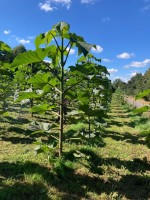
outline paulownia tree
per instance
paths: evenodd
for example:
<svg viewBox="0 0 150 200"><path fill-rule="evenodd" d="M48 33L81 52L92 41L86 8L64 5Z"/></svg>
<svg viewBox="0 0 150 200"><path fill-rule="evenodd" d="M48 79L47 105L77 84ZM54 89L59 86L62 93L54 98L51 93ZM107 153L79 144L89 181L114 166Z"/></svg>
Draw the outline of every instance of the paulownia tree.
<svg viewBox="0 0 150 200"><path fill-rule="evenodd" d="M105 116L107 99L105 95L110 88L110 82L107 77L108 76L105 76L109 74L105 66L100 65L100 59L95 58L92 54L89 54L85 57L83 56L78 59L76 66L72 66L68 67L70 68L69 74L71 78L72 77L69 82L72 81L77 82L78 80L78 85L75 86L75 90L73 91L69 91L70 96L77 99L78 105L78 109L81 116L81 111L83 116L83 117L88 124L88 136L90 139L91 131L91 125L95 123L92 123L97 121L97 125L99 120ZM111 96L110 93L109 96Z"/></svg>
<svg viewBox="0 0 150 200"><path fill-rule="evenodd" d="M17 56L14 60L12 67L14 69L18 66L23 65L27 65L36 63L40 63L47 70L40 70L33 76L28 80L28 83L32 84L35 90L34 92L21 92L19 95L19 100L28 98L32 98L37 100L44 97L50 97L51 102L41 103L32 107L31 111L34 112L44 113L49 110L53 113L58 116L59 120L59 156L62 155L64 131L64 123L65 101L65 97L69 95L69 91L71 91L78 85L85 80L86 72L88 70L94 69L95 66L91 63L79 64L78 63L74 66L69 67L69 72L65 69L70 52L72 48L77 48L78 52L78 56L82 55L85 57L88 55L92 47L96 48L96 45L87 44L84 39L84 38L75 34L70 32L70 25L64 22L60 22L52 27L52 29L45 33L43 33L36 37L35 42L36 50L23 53ZM52 104L52 97L54 98L54 95L57 95L56 102ZM36 92L38 88L42 91L40 94ZM105 72L107 70L103 68L101 70ZM49 61L45 62L44 59L49 59ZM93 70L89 73L95 73L95 71ZM59 105L59 110L57 113L57 108Z"/></svg>

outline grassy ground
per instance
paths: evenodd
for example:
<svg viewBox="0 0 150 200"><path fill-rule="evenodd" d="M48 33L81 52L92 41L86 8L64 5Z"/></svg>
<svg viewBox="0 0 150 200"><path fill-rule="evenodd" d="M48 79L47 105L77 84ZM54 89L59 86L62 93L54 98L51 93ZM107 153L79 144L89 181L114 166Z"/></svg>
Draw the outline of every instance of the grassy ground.
<svg viewBox="0 0 150 200"><path fill-rule="evenodd" d="M128 111L115 101L113 101L110 108L109 117L107 120L108 126L105 132L101 133L102 139L99 147L87 145L66 143L64 148L65 150L63 159L57 159L53 162L48 163L46 155L42 154L34 155L34 150L35 144L32 143L37 140L37 136L30 135L30 132L25 130L31 118L25 111L24 116L19 117L13 107L11 111L11 115L3 117L0 120L0 190L0 200L46 200L50 199L55 200L74 200L120 200L118 199L146 200L150 199L150 149L147 148L144 138L140 136L135 128L134 119L131 112ZM73 155L78 154L78 150L82 153L80 158L77 158ZM44 135L41 139L47 142L48 138Z"/></svg>

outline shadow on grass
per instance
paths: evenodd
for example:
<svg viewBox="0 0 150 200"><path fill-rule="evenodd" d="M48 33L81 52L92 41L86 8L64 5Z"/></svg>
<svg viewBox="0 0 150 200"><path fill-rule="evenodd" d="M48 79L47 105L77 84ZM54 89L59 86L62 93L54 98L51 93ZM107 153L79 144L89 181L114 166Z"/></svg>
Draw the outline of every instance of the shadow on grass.
<svg viewBox="0 0 150 200"><path fill-rule="evenodd" d="M1 134L1 140L6 141L8 141L14 144L20 143L21 144L30 144L36 141L35 137L36 136L32 135L32 131L26 130L19 127L12 126L8 128L7 131L5 130L6 131Z"/></svg>
<svg viewBox="0 0 150 200"><path fill-rule="evenodd" d="M133 114L130 112L124 112L126 111L122 112L116 111L115 112L113 111L108 112L110 113L109 116L110 120L112 117L118 118L119 117L123 119L131 117L133 117Z"/></svg>
<svg viewBox="0 0 150 200"><path fill-rule="evenodd" d="M18 134L29 135L31 135L32 131L28 130L26 130L17 126L10 126L12 127L8 128L8 132L14 132Z"/></svg>
<svg viewBox="0 0 150 200"><path fill-rule="evenodd" d="M140 160L142 159L136 158L132 160L134 161L127 161L121 160L117 158L104 158L102 161L102 163L104 163L108 166L114 166L119 169L121 169L123 166L126 170L127 169L131 172L137 173L138 172L143 172L150 171L150 163L148 163L146 159ZM148 179L149 180L150 182L150 179Z"/></svg>
<svg viewBox="0 0 150 200"><path fill-rule="evenodd" d="M123 133L121 133L113 131L106 131L102 136L103 138L110 137L114 140L118 141L122 140L120 141L124 141L128 143L135 144L147 145L147 142L144 140L142 139L145 138L141 135L134 135L127 132Z"/></svg>
<svg viewBox="0 0 150 200"><path fill-rule="evenodd" d="M65 135L65 140L69 142L69 143L82 144L88 145L89 144L91 146L103 147L107 145L106 144L101 136L101 133L97 132L96 131L95 136L93 139L92 137L90 138L84 139L86 138L82 138L81 134L78 135L78 133L79 131L72 129L69 130L65 133L66 137ZM88 136L89 134L88 132L84 134L84 136Z"/></svg>
<svg viewBox="0 0 150 200"><path fill-rule="evenodd" d="M131 128L135 128L135 126L140 124L144 124L150 120L148 118L144 118L140 117L138 118L136 120L136 118L130 122L129 121L128 126L133 127Z"/></svg>
<svg viewBox="0 0 150 200"><path fill-rule="evenodd" d="M75 157L75 156L73 155L78 153L79 156L81 156L81 158L84 158L87 162L82 163L85 167L89 169L89 171L93 173L98 175L102 175L102 171L100 167L102 164L102 159L92 151L88 149L82 148L78 151L74 150L72 150L66 153L64 153L64 159L67 160L72 161L70 162L75 162L79 160L79 157Z"/></svg>
<svg viewBox="0 0 150 200"><path fill-rule="evenodd" d="M7 119L8 123L13 124L26 124L30 122L31 121L26 118L22 118L22 117L17 119L10 116L5 116L5 119Z"/></svg>
<svg viewBox="0 0 150 200"><path fill-rule="evenodd" d="M45 184L39 183L32 183L34 184L23 182L17 182L12 185L3 185L3 186L0 190L0 196L1 200L48 200L52 199L48 197L47 192L47 188L43 185Z"/></svg>
<svg viewBox="0 0 150 200"><path fill-rule="evenodd" d="M13 144L31 144L37 140L33 139L35 138L25 137L24 138L12 136L10 137L6 137L2 136L1 139L1 140L5 141L10 142Z"/></svg>
<svg viewBox="0 0 150 200"><path fill-rule="evenodd" d="M55 139L51 137L46 133L44 133L40 134L42 133L33 134L33 131L26 129L28 130L22 129L23 128L13 126L13 127L8 128L7 132L3 133L2 135L1 133L1 140L10 142L14 144L31 144L36 141L37 141L37 138L40 138L41 141L47 144L52 144L55 140Z"/></svg>
<svg viewBox="0 0 150 200"><path fill-rule="evenodd" d="M123 122L119 122L115 120L111 120L113 119L109 120L108 123L107 121L108 127L115 126L121 127L125 124Z"/></svg>
<svg viewBox="0 0 150 200"><path fill-rule="evenodd" d="M148 200L150 197L150 179L148 176L144 175L135 174L137 172L144 172L150 169L150 165L146 162L138 159L133 161L123 161L116 158L108 158L106 159L100 158L97 154L90 150L82 148L80 151L88 156L87 163L84 161L83 165L93 174L92 177L90 173L85 173L82 171L76 171L73 166L76 162L80 162L73 155L74 151L69 152L64 155L64 160L60 160L55 162L52 168L49 168L36 163L31 162L27 162L23 163L19 162L14 163L4 162L0 163L0 175L3 179L0 190L0 196L4 196L3 200L8 199L13 199L17 199L18 196L23 197L22 199L50 199L47 194L55 195L51 190L52 187L57 190L57 199L71 200L72 199L92 199L89 193L93 193L99 196L104 192L108 195L111 195L112 192L116 192L120 196L124 196L128 199L141 199ZM101 167L103 164L109 166L114 166L119 169L123 166L130 171L135 175L123 175L118 179L108 178L107 181L99 175L105 175ZM26 177L24 177L30 175L32 176L37 175L41 178L37 180L32 178L29 184L26 180ZM9 178L15 183L11 185L5 185L5 180ZM14 198L16 193L16 198ZM81 161L82 164L82 158Z"/></svg>

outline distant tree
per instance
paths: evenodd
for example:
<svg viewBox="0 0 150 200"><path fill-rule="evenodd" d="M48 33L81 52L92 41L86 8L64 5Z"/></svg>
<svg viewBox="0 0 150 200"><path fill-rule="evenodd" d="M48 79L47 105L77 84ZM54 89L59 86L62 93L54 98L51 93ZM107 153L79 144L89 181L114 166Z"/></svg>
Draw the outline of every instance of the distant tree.
<svg viewBox="0 0 150 200"><path fill-rule="evenodd" d="M132 95L134 96L143 91L143 75L141 73L137 73L134 77L131 78L131 80L129 80L127 84L126 88L125 92L126 90L127 95Z"/></svg>
<svg viewBox="0 0 150 200"><path fill-rule="evenodd" d="M25 47L23 45L19 45L15 47L15 49L14 47L12 51L13 57L15 57L20 54L27 51Z"/></svg>
<svg viewBox="0 0 150 200"><path fill-rule="evenodd" d="M125 94L133 96L139 95L137 94L144 92L142 91L149 90L150 88L150 69L149 67L147 71L146 71L144 75L141 74L143 73L138 73L134 76L126 83L124 83L121 79L117 79L112 83L113 91L117 91L115 90L119 89L124 92L125 92ZM148 96L143 96L144 99L148 101L150 101L150 94L146 95Z"/></svg>
<svg viewBox="0 0 150 200"><path fill-rule="evenodd" d="M125 90L126 86L126 83L122 81L122 80L118 78L119 79L115 79L113 83L112 82L113 91L116 91L118 89Z"/></svg>
<svg viewBox="0 0 150 200"><path fill-rule="evenodd" d="M145 90L150 89L150 67L145 73L143 77L143 89ZM148 95L144 97L145 100L149 100L150 102L150 95Z"/></svg>

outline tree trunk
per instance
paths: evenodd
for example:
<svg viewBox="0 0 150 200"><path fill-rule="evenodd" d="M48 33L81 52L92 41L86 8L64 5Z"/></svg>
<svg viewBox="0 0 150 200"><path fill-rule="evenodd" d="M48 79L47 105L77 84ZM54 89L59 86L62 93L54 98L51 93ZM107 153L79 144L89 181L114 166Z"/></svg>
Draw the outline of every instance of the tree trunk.
<svg viewBox="0 0 150 200"><path fill-rule="evenodd" d="M64 55L63 48L64 44L63 44L64 42L62 37L61 57L61 74L60 89L60 126L59 141L59 157L63 156L62 155L63 143L63 131L64 115L64 58L63 53Z"/></svg>

